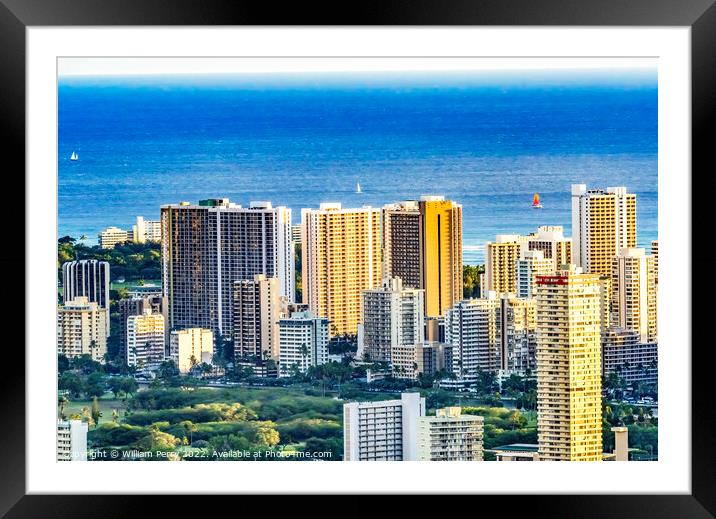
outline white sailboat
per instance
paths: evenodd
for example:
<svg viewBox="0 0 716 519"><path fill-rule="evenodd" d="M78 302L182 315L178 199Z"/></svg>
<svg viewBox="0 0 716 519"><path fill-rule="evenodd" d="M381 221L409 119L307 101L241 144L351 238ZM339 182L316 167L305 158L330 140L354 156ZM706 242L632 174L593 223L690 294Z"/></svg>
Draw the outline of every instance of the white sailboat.
<svg viewBox="0 0 716 519"><path fill-rule="evenodd" d="M71 155L70 160L75 161L79 160L78 159L78 156L76 152L74 150Z"/></svg>
<svg viewBox="0 0 716 519"><path fill-rule="evenodd" d="M362 193L361 187L359 182L357 182L356 191L356 193L360 194L361 193Z"/></svg>

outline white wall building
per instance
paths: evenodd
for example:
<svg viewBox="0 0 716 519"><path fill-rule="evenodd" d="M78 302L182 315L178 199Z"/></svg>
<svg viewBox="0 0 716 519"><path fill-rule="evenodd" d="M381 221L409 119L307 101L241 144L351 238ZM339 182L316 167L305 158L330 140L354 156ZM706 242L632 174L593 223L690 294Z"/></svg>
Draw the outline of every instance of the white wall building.
<svg viewBox="0 0 716 519"><path fill-rule="evenodd" d="M436 410L435 416L421 416L418 420L417 451L419 461L483 461L483 432L484 420L482 416L468 415L462 415L460 407L449 407Z"/></svg>
<svg viewBox="0 0 716 519"><path fill-rule="evenodd" d="M315 317L312 313L308 312L294 312L290 318L280 319L278 323L279 333L279 377L291 376L295 365L301 373L305 373L309 367L328 363L329 322L327 318Z"/></svg>
<svg viewBox="0 0 716 519"><path fill-rule="evenodd" d="M128 365L136 367L140 370L156 370L165 358L165 324L163 315L154 313L150 309L146 309L142 315L132 315L127 318L127 347L126 356Z"/></svg>
<svg viewBox="0 0 716 519"><path fill-rule="evenodd" d="M88 424L80 420L57 420L57 461L87 461L87 440Z"/></svg>
<svg viewBox="0 0 716 519"><path fill-rule="evenodd" d="M418 393L401 393L401 399L371 402L354 402L344 404L344 461L417 461L417 441L418 421L421 416L425 416L425 399Z"/></svg>
<svg viewBox="0 0 716 519"><path fill-rule="evenodd" d="M128 242L132 240L132 232L112 226L105 229L98 234L98 241L101 248L108 249L114 248L116 244Z"/></svg>
<svg viewBox="0 0 716 519"><path fill-rule="evenodd" d="M553 259L544 257L544 252L540 250L525 251L517 261L517 297L524 298L531 298L534 294L535 279L537 275L546 275L555 271L554 263Z"/></svg>
<svg viewBox="0 0 716 519"><path fill-rule="evenodd" d="M141 216L137 216L136 222L133 226L132 233L132 241L139 243L144 243L148 241L155 242L161 242L162 235L161 234L161 221L154 221L146 220Z"/></svg>
<svg viewBox="0 0 716 519"><path fill-rule="evenodd" d="M90 302L87 297L78 297L68 301L58 309L57 320L57 336L58 344L57 349L58 353L71 358L87 354L95 361L104 362L104 356L107 352L107 341L106 330L109 319L107 310L101 307L95 302Z"/></svg>
<svg viewBox="0 0 716 519"><path fill-rule="evenodd" d="M181 373L188 373L193 367L202 363L212 365L213 349L213 334L211 330L198 328L190 328L181 330L173 330L170 335L170 357L178 368Z"/></svg>

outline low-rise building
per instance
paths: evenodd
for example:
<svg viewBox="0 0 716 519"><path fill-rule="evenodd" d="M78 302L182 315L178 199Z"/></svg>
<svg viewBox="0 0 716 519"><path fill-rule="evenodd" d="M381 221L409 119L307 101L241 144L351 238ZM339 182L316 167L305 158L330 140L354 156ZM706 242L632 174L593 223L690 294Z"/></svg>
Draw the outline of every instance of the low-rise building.
<svg viewBox="0 0 716 519"><path fill-rule="evenodd" d="M113 226L105 229L99 233L98 238L100 247L106 249L112 249L118 244L127 242L132 240L132 235L131 231L124 230Z"/></svg>
<svg viewBox="0 0 716 519"><path fill-rule="evenodd" d="M294 369L298 369L299 373L305 373L310 367L325 364L328 360L329 320L322 317L316 317L310 312L296 312L289 318L279 319L279 377L291 376Z"/></svg>
<svg viewBox="0 0 716 519"><path fill-rule="evenodd" d="M166 357L165 346L165 323L163 315L152 313L151 309L145 309L142 315L132 315L127 318L127 345L126 356L128 365L135 367L141 371L151 371L156 370Z"/></svg>
<svg viewBox="0 0 716 519"><path fill-rule="evenodd" d="M213 349L213 334L211 330L199 328L188 328L180 330L173 330L170 335L170 356L181 373L187 373L196 366L202 363L212 365Z"/></svg>
<svg viewBox="0 0 716 519"><path fill-rule="evenodd" d="M615 327L611 327L602 333L602 362L603 378L608 378L613 372L629 384L639 383L656 384L658 379L658 344L654 342L641 343L638 331Z"/></svg>
<svg viewBox="0 0 716 519"><path fill-rule="evenodd" d="M539 461L538 444L528 444L517 443L496 447L490 451L495 454L496 461Z"/></svg>
<svg viewBox="0 0 716 519"><path fill-rule="evenodd" d="M483 432L484 420L482 416L462 415L460 407L449 407L436 410L435 416L421 416L418 420L418 427L417 444L418 460L423 461L483 461Z"/></svg>

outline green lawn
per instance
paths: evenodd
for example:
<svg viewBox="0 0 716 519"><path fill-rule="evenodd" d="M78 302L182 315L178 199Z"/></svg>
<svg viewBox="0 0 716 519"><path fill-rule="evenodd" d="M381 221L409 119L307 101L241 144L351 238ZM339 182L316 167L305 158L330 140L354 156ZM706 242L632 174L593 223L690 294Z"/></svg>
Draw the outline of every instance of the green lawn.
<svg viewBox="0 0 716 519"><path fill-rule="evenodd" d="M119 413L119 419L123 418L126 410L126 404L121 401L121 400L113 398L111 393L109 393L98 399L100 410L102 414L99 420L99 424L113 421L112 411L116 409ZM92 404L92 400L78 399L76 400L71 400L65 407L64 412L65 416L69 417L73 414L80 414L83 407L90 409Z"/></svg>
<svg viewBox="0 0 716 519"><path fill-rule="evenodd" d="M138 285L138 280L128 280L130 281L121 282L111 281L111 289L116 290L120 288L130 288ZM154 285L158 288L161 288L162 280L160 279L146 279L142 281L144 281L145 285Z"/></svg>

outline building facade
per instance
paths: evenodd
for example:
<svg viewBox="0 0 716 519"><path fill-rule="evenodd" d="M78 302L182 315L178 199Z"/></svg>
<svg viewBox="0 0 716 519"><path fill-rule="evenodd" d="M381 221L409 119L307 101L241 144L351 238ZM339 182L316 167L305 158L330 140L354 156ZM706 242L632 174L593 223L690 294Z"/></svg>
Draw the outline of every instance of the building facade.
<svg viewBox="0 0 716 519"><path fill-rule="evenodd" d="M153 314L161 314L164 318L165 325L168 322L168 307L166 297L162 297L161 292L157 295L145 296L136 296L125 299L121 299L117 302L120 318L120 351L126 363L129 360L126 358L127 348L127 320L129 316L136 315L143 315L147 309ZM169 342L169 329L165 326L165 343Z"/></svg>
<svg viewBox="0 0 716 519"><path fill-rule="evenodd" d="M657 342L657 295L656 270L654 258L645 254L645 250L641 248L626 248L621 250L619 255L612 258L611 295L611 305L612 325L637 331L642 343Z"/></svg>
<svg viewBox="0 0 716 519"><path fill-rule="evenodd" d="M58 420L57 425L57 461L87 461L87 440L88 424L80 420L76 420L72 419L67 421L63 420Z"/></svg>
<svg viewBox="0 0 716 519"><path fill-rule="evenodd" d="M166 356L165 327L164 317L160 314L153 314L150 309L145 309L142 315L132 315L127 318L127 327L126 356L128 365L136 368L140 371L152 371L158 369L160 364L164 361Z"/></svg>
<svg viewBox="0 0 716 519"><path fill-rule="evenodd" d="M310 367L324 364L328 362L329 323L328 319L314 316L311 312L298 312L293 314L288 318L283 318L278 321L279 339L279 377L291 376L294 369L298 369L299 373L305 373Z"/></svg>
<svg viewBox="0 0 716 519"><path fill-rule="evenodd" d="M162 236L162 230L161 221L154 221L146 220L141 216L136 216L136 222L133 226L132 231L132 239L135 243L156 242L161 242Z"/></svg>
<svg viewBox="0 0 716 519"><path fill-rule="evenodd" d="M434 317L441 316L463 297L462 225L462 206L441 196L423 196L419 202L420 222L420 231L419 235L421 288L425 289L425 310L426 316Z"/></svg>
<svg viewBox="0 0 716 519"><path fill-rule="evenodd" d="M383 230L382 235L383 245L384 277L397 277L401 279L404 287L417 288L422 288L420 265L421 252L419 239L421 224L421 216L418 201L405 201L397 203L385 205L382 210L383 222Z"/></svg>
<svg viewBox="0 0 716 519"><path fill-rule="evenodd" d="M611 275L613 257L619 254L622 248L636 248L636 194L628 193L625 187L609 187L605 190L597 189L588 190L586 184L573 184L572 189L572 218L573 262L587 273Z"/></svg>
<svg viewBox="0 0 716 519"><path fill-rule="evenodd" d="M132 241L132 235L130 231L125 230L112 226L105 229L98 234L98 242L101 248L106 249L113 249L118 244Z"/></svg>
<svg viewBox="0 0 716 519"><path fill-rule="evenodd" d="M316 316L327 318L331 324L331 335L356 334L361 317L362 291L380 286L382 275L380 228L380 209L370 207L343 209L339 203L322 203L319 209L302 209L302 267L303 301Z"/></svg>
<svg viewBox="0 0 716 519"><path fill-rule="evenodd" d="M654 259L654 264L655 278L657 285L658 283L658 240L653 240L651 243L651 254Z"/></svg>
<svg viewBox="0 0 716 519"><path fill-rule="evenodd" d="M566 270L559 270L554 275L538 277L536 294L537 304L537 395L539 460L602 461L601 358L600 334L601 330L601 287L598 274L582 274L580 269L572 265Z"/></svg>
<svg viewBox="0 0 716 519"><path fill-rule="evenodd" d="M502 297L500 303L499 326L498 333L500 349L500 369L507 373L525 374L529 372L534 373L536 369L536 349L537 345L536 332L536 300L511 297Z"/></svg>
<svg viewBox="0 0 716 519"><path fill-rule="evenodd" d="M531 250L523 253L521 257L516 260L516 296L522 298L533 298L535 280L536 276L550 274L556 270L553 258L544 258L544 252L541 250Z"/></svg>
<svg viewBox="0 0 716 519"><path fill-rule="evenodd" d="M602 361L603 377L608 379L611 374L616 374L628 384L636 384L640 383L653 384L658 383L658 344L654 342L641 342L639 333L633 330L616 327L612 327L602 333Z"/></svg>
<svg viewBox="0 0 716 519"><path fill-rule="evenodd" d="M66 303L79 297L87 297L89 302L95 302L109 313L110 301L110 267L108 262L95 260L77 260L62 264L63 280L63 302ZM109 319L106 320L106 336L110 336Z"/></svg>
<svg viewBox="0 0 716 519"><path fill-rule="evenodd" d="M500 367L500 346L498 332L500 320L501 301L494 292L489 292L485 298L464 300L458 303L445 314L445 342L452 346L452 364L453 372L460 381L473 381L477 379L479 371L496 372Z"/></svg>
<svg viewBox="0 0 716 519"><path fill-rule="evenodd" d="M499 294L517 294L517 262L520 256L521 246L519 235L497 235L495 242L487 242L485 250L485 284L484 288L485 292L493 291Z"/></svg>
<svg viewBox="0 0 716 519"><path fill-rule="evenodd" d="M404 288L400 278L385 278L380 288L363 291L362 319L363 329L361 336L363 343L359 348L372 361L390 362L392 348L398 346L413 345L423 340L424 330L424 290L414 288Z"/></svg>
<svg viewBox="0 0 716 519"><path fill-rule="evenodd" d="M294 255L291 240L291 209L284 207L274 207L268 202L251 202L248 208L230 203L228 199L201 200L197 206L186 202L161 207L162 241L162 268L163 290L168 299L170 328L198 327L211 329L217 336L232 338L233 318L233 283L239 280L252 280L257 273L278 278L280 293L290 299L294 299Z"/></svg>
<svg viewBox="0 0 716 519"><path fill-rule="evenodd" d="M271 358L278 361L279 357L279 339L278 322L281 317L281 297L279 291L278 278L268 278L264 275L257 275L251 280L241 280L234 283L233 311L234 323L233 328L234 356L236 360L252 361L261 365L265 359Z"/></svg>
<svg viewBox="0 0 716 519"><path fill-rule="evenodd" d="M174 362L181 373L186 374L193 368L198 365L203 363L211 365L214 350L213 345L214 340L212 331L207 329L195 328L187 328L189 329L175 330L171 331L169 346L169 356Z"/></svg>
<svg viewBox="0 0 716 519"><path fill-rule="evenodd" d="M103 363L107 349L107 333L108 311L95 302L90 302L87 297L79 296L59 307L57 317L57 329L58 353L70 358L75 358L85 354L90 355L93 360Z"/></svg>
<svg viewBox="0 0 716 519"><path fill-rule="evenodd" d="M568 264L572 263L572 239L564 236L563 226L539 226L535 233L531 233L523 237L521 241L522 248L521 253L522 258L529 251L538 251L542 252L545 259L551 259L553 263L553 271L558 269L562 265Z"/></svg>
<svg viewBox="0 0 716 519"><path fill-rule="evenodd" d="M436 410L435 416L422 416L418 418L417 455L419 461L483 461L483 438L484 420L482 416L462 415L460 407L449 407Z"/></svg>
<svg viewBox="0 0 716 519"><path fill-rule="evenodd" d="M425 416L425 399L418 393L401 393L401 399L370 402L354 402L344 404L344 461L417 461L417 437L418 421L421 416Z"/></svg>

